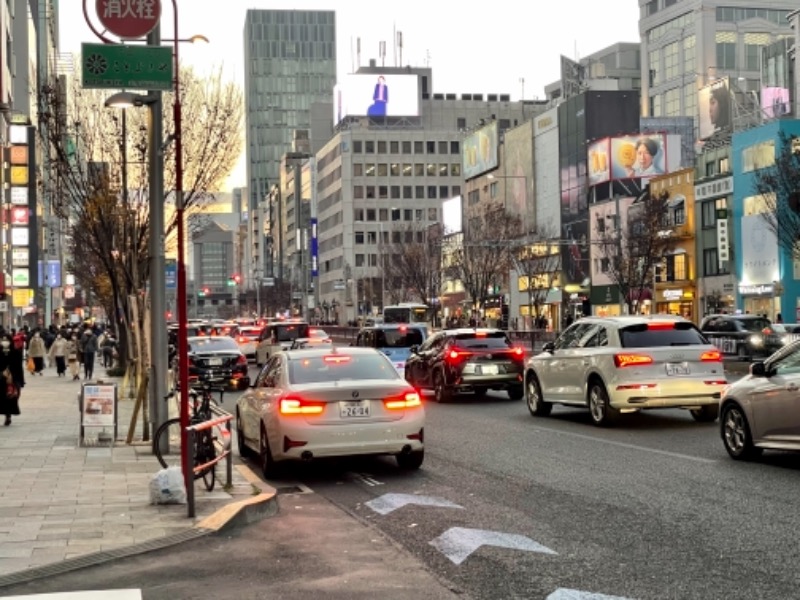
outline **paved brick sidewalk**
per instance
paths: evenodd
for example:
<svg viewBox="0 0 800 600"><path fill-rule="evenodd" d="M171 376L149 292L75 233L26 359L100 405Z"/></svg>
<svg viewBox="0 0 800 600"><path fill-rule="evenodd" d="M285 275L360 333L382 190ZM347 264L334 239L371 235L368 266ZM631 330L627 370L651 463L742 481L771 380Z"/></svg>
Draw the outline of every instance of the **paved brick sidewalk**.
<svg viewBox="0 0 800 600"><path fill-rule="evenodd" d="M57 377L54 369L47 369L43 377L28 376L20 401L21 413L8 428L0 425L0 583L11 574L80 557L91 557L139 545L156 544L164 538L189 535L237 503L246 504L267 486L250 483L247 470L233 467L233 487L224 491L225 475L224 462L218 466L215 492L206 492L201 481L196 482L196 519L187 518L187 505L156 506L149 503L149 480L160 467L142 438L141 415L132 445L125 444L134 402L125 390L121 390L118 406L118 434L115 444L79 444L80 417L77 398L81 382ZM120 379L105 378L110 382L122 383Z"/></svg>

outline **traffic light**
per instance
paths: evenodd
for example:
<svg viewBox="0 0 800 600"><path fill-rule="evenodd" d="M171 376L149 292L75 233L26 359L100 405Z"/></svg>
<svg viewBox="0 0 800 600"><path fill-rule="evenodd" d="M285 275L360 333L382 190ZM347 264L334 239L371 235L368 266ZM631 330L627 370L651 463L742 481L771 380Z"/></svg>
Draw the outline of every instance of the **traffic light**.
<svg viewBox="0 0 800 600"><path fill-rule="evenodd" d="M208 287L204 287L198 291L198 297L205 297L209 295L210 291Z"/></svg>

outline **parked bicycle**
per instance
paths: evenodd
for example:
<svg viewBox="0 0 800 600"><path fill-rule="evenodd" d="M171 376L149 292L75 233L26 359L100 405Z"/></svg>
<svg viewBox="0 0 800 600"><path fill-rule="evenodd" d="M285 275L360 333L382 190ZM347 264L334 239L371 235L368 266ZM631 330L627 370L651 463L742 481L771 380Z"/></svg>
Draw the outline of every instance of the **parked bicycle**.
<svg viewBox="0 0 800 600"><path fill-rule="evenodd" d="M166 420L156 431L153 442L153 450L163 468L181 465L181 427L180 416ZM188 392L191 401L189 422L191 426L213 419L212 403L214 403L213 392L219 392L219 404L223 403L224 385L220 386L221 381L208 380L200 382L193 382ZM212 429L208 428L195 433L194 466L212 464L195 472L194 479L202 478L206 489L211 492L214 488L216 479L216 454L215 437ZM175 396L177 390L173 390L165 397L167 401Z"/></svg>

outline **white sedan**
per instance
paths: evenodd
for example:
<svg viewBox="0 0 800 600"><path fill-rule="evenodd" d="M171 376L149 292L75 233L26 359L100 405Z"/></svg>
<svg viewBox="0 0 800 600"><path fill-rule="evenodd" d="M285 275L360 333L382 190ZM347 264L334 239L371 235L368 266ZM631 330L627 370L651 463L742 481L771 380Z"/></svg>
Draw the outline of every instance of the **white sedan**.
<svg viewBox="0 0 800 600"><path fill-rule="evenodd" d="M253 385L237 400L236 421L239 454L243 457L252 452L258 456L265 477L275 476L279 463L323 457L362 455L394 455L401 469L418 469L424 460L424 429L425 413L419 393L400 377L389 360L375 349L346 347L282 351L269 357Z"/></svg>

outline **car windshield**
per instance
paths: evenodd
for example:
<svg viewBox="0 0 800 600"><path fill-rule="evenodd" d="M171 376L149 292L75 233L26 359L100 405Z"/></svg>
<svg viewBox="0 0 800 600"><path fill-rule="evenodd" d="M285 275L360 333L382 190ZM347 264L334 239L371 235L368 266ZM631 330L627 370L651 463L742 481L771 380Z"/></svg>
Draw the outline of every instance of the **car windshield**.
<svg viewBox="0 0 800 600"><path fill-rule="evenodd" d="M770 321L767 319L763 319L756 318L752 319L738 319L739 322L744 330L751 332L760 332L770 327Z"/></svg>
<svg viewBox="0 0 800 600"><path fill-rule="evenodd" d="M705 345L709 343L691 322L678 322L663 324L650 324L646 323L628 326L620 330L621 346L627 348L639 348L672 346Z"/></svg>
<svg viewBox="0 0 800 600"><path fill-rule="evenodd" d="M227 337L202 337L189 339L189 352L212 352L230 350L238 351L239 347L233 338Z"/></svg>
<svg viewBox="0 0 800 600"><path fill-rule="evenodd" d="M399 379L399 375L392 365L382 356L375 354L331 354L323 356L305 357L290 360L288 364L288 374L289 382L293 384L301 384L331 382L346 380L394 380Z"/></svg>
<svg viewBox="0 0 800 600"><path fill-rule="evenodd" d="M375 347L380 348L408 348L414 345L419 345L423 343L424 339L421 331L416 328L408 327L410 328L384 329L375 330Z"/></svg>
<svg viewBox="0 0 800 600"><path fill-rule="evenodd" d="M278 342L283 342L292 341L300 337L304 338L309 337L309 328L308 324L301 323L297 324L287 324L274 326Z"/></svg>
<svg viewBox="0 0 800 600"><path fill-rule="evenodd" d="M502 331L485 333L473 333L457 334L455 337L455 344L460 347L465 348L481 349L510 348L512 345L506 335Z"/></svg>

